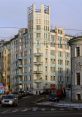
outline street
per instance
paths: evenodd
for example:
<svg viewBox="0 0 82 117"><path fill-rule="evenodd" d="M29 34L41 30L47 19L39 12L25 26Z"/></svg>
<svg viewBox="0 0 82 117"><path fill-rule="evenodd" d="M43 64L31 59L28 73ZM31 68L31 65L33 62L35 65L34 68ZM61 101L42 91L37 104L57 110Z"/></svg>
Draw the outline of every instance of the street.
<svg viewBox="0 0 82 117"><path fill-rule="evenodd" d="M19 105L16 107L0 107L0 117L8 117L6 116L11 117L11 116L14 117L27 117L25 116L31 117L35 117L33 116L39 117L37 116L42 117L47 117L45 116L50 117L55 117L53 116L58 117L62 117L67 116L65 117L73 116L78 117L76 116L81 117L82 115L82 111L80 110L78 111L70 109L71 110L67 110L64 108L56 108L48 106L42 106L36 105L36 102L44 97L42 96L38 96L32 95L34 96L28 96L24 97L20 100L19 101Z"/></svg>
<svg viewBox="0 0 82 117"><path fill-rule="evenodd" d="M26 112L20 113L22 112L17 113L13 113L9 114L10 113L6 114L0 114L0 117L12 117L10 116L15 117L68 117L72 116L77 117L82 117L82 113L72 112L68 113L70 112L59 112L61 111L55 112L48 112L50 111L46 112L47 111L43 112Z"/></svg>

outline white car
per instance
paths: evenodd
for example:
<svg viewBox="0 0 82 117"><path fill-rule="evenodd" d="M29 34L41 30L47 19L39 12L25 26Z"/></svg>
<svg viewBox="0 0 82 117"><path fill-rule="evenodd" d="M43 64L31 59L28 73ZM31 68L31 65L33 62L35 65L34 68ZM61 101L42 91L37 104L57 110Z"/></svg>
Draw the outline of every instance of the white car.
<svg viewBox="0 0 82 117"><path fill-rule="evenodd" d="M8 105L13 106L17 106L18 104L18 99L15 95L11 94L7 94L9 95L4 96L2 100L1 101L1 105L3 106Z"/></svg>

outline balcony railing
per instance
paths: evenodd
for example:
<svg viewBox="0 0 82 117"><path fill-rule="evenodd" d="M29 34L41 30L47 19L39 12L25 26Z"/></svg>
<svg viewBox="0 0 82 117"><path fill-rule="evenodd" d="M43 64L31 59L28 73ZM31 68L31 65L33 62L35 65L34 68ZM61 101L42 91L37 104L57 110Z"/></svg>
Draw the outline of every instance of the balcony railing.
<svg viewBox="0 0 82 117"><path fill-rule="evenodd" d="M34 53L34 56L42 56L44 54L40 53Z"/></svg>
<svg viewBox="0 0 82 117"><path fill-rule="evenodd" d="M43 79L42 79L36 78L38 79L34 79L35 84L36 83L40 83L43 82Z"/></svg>
<svg viewBox="0 0 82 117"><path fill-rule="evenodd" d="M34 70L34 74L42 74L42 70Z"/></svg>
<svg viewBox="0 0 82 117"><path fill-rule="evenodd" d="M44 62L36 61L35 60L34 65L42 65L43 63Z"/></svg>
<svg viewBox="0 0 82 117"><path fill-rule="evenodd" d="M20 68L22 67L22 64L18 64L17 67Z"/></svg>
<svg viewBox="0 0 82 117"><path fill-rule="evenodd" d="M17 76L22 76L24 74L21 72L16 73Z"/></svg>
<svg viewBox="0 0 82 117"><path fill-rule="evenodd" d="M22 59L22 56L18 56L17 59L20 60Z"/></svg>

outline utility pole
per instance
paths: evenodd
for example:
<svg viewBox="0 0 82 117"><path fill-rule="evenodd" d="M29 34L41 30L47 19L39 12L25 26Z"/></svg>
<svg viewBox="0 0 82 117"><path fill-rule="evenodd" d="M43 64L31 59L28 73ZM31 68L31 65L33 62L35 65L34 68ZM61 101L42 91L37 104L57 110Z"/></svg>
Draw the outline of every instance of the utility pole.
<svg viewBox="0 0 82 117"><path fill-rule="evenodd" d="M71 56L71 103L72 101L72 54ZM72 47L71 50L72 52Z"/></svg>

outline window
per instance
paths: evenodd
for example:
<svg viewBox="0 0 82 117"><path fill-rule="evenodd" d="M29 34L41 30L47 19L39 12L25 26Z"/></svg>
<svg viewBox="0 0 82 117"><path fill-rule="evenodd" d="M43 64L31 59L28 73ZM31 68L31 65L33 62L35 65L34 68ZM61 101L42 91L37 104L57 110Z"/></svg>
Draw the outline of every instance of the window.
<svg viewBox="0 0 82 117"><path fill-rule="evenodd" d="M59 50L58 55L59 57L63 57L63 53L60 51Z"/></svg>
<svg viewBox="0 0 82 117"><path fill-rule="evenodd" d="M41 37L41 33L36 33L36 37L38 38Z"/></svg>
<svg viewBox="0 0 82 117"><path fill-rule="evenodd" d="M70 55L67 51L65 54L66 59L67 58L71 57L70 56Z"/></svg>
<svg viewBox="0 0 82 117"><path fill-rule="evenodd" d="M28 64L27 63L27 59L24 59L24 65Z"/></svg>
<svg viewBox="0 0 82 117"><path fill-rule="evenodd" d="M58 64L60 65L63 65L63 60L58 60Z"/></svg>
<svg viewBox="0 0 82 117"><path fill-rule="evenodd" d="M55 59L51 59L51 64L55 64Z"/></svg>
<svg viewBox="0 0 82 117"><path fill-rule="evenodd" d="M1 57L1 52L0 54L0 59Z"/></svg>
<svg viewBox="0 0 82 117"><path fill-rule="evenodd" d="M77 57L80 56L80 47L76 47L76 55Z"/></svg>
<svg viewBox="0 0 82 117"><path fill-rule="evenodd" d="M58 72L61 73L63 72L63 68L58 68Z"/></svg>
<svg viewBox="0 0 82 117"><path fill-rule="evenodd" d="M45 71L47 71L47 65L45 68Z"/></svg>
<svg viewBox="0 0 82 117"><path fill-rule="evenodd" d="M40 25L36 25L36 29L39 30L41 29L41 26Z"/></svg>
<svg viewBox="0 0 82 117"><path fill-rule="evenodd" d="M63 33L63 31L58 29L58 33L61 34Z"/></svg>
<svg viewBox="0 0 82 117"><path fill-rule="evenodd" d="M55 76L51 76L51 81L55 81Z"/></svg>
<svg viewBox="0 0 82 117"><path fill-rule="evenodd" d="M51 67L50 70L51 68L51 72L55 72L55 67Z"/></svg>
<svg viewBox="0 0 82 117"><path fill-rule="evenodd" d="M51 35L50 43L51 47L55 47L55 35Z"/></svg>
<svg viewBox="0 0 82 117"><path fill-rule="evenodd" d="M47 80L47 76L45 76L45 80Z"/></svg>
<svg viewBox="0 0 82 117"><path fill-rule="evenodd" d="M78 73L76 74L77 80L77 85L80 85L80 73Z"/></svg>
<svg viewBox="0 0 82 117"><path fill-rule="evenodd" d="M77 94L77 99L80 100L81 100L81 95L79 94Z"/></svg>
<svg viewBox="0 0 82 117"><path fill-rule="evenodd" d="M27 51L24 51L24 56L27 56Z"/></svg>
<svg viewBox="0 0 82 117"><path fill-rule="evenodd" d="M59 36L58 39L59 43L58 44L58 48L62 48L62 40L63 42L62 37Z"/></svg>
<svg viewBox="0 0 82 117"><path fill-rule="evenodd" d="M67 60L65 60L65 65L69 66L68 65L71 63Z"/></svg>
<svg viewBox="0 0 82 117"><path fill-rule="evenodd" d="M51 50L50 53L51 55L55 56L55 50Z"/></svg>
<svg viewBox="0 0 82 117"><path fill-rule="evenodd" d="M46 64L48 61L48 59L46 57L45 60Z"/></svg>

